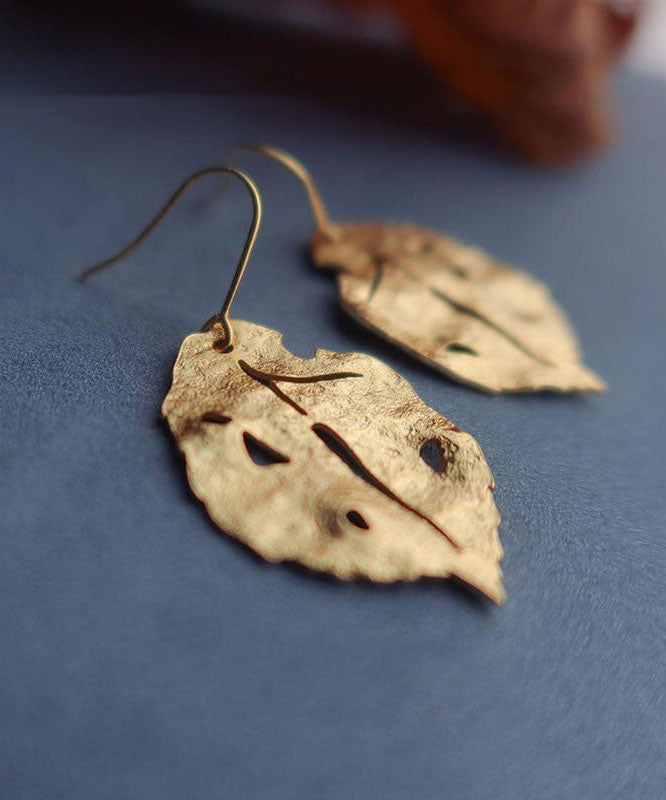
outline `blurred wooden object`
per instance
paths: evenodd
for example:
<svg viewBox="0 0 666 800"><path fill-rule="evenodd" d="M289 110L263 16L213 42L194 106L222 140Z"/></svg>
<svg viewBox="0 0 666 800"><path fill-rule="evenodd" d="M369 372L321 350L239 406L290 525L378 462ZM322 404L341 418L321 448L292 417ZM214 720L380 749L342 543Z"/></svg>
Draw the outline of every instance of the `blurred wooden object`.
<svg viewBox="0 0 666 800"><path fill-rule="evenodd" d="M622 50L636 24L638 13L619 12L610 5L588 0L386 0L396 11L422 58L444 82L486 114L499 137L513 149L533 162L550 163L565 162L602 147L611 135L612 125L606 94L606 85L609 69Z"/></svg>

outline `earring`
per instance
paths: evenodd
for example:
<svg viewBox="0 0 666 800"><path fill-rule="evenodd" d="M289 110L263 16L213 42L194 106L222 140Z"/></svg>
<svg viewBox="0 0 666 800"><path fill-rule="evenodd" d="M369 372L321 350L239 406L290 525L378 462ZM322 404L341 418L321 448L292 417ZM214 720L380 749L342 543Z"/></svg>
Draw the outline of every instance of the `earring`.
<svg viewBox="0 0 666 800"><path fill-rule="evenodd" d="M261 221L261 200L256 186L246 174L228 167L209 167L186 179L145 229L119 253L83 272L82 280L124 258L152 232L191 185L207 175L232 175L245 185L253 204L253 219L232 281L221 309L205 325L203 331L185 337L174 366L173 381L161 409L185 459L190 487L219 528L244 542L270 562L294 561L345 580L361 577L383 582L455 575L500 604L504 597L499 561L502 555L491 473L477 441L423 403L405 379L369 355L318 350L312 359L300 359L283 347L281 333L250 322L229 319L230 309L246 268Z"/></svg>
<svg viewBox="0 0 666 800"><path fill-rule="evenodd" d="M603 391L606 384L582 363L576 337L562 310L551 298L547 288L527 274L502 265L482 251L435 232L410 224L357 222L340 224L332 223L309 171L297 159L280 149L265 145L245 145L234 148L231 155L246 151L262 154L279 162L297 176L306 189L317 225L311 241L311 253L315 266L337 269L341 305L357 320L427 364L461 382L488 392L575 391Z"/></svg>

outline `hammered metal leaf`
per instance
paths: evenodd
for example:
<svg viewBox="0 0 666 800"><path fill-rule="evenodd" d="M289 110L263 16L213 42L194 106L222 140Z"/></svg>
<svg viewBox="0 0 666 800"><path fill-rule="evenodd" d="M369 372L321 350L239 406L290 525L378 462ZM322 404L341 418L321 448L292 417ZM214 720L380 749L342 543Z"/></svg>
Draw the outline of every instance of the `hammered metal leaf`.
<svg viewBox="0 0 666 800"><path fill-rule="evenodd" d="M417 226L402 224L337 224L335 239L315 234L311 245L315 265L336 268L342 304L354 317L415 356L457 380L489 392L566 391L602 391L606 384L582 363L575 335L565 316L552 299L546 287L524 273L500 264L482 251Z"/></svg>
<svg viewBox="0 0 666 800"><path fill-rule="evenodd" d="M235 321L236 345L228 354L216 349L216 330L188 336L183 343L174 368L173 382L161 408L185 457L190 486L217 525L270 561L294 561L345 580L361 576L380 582L455 575L499 603L504 599L499 562L502 552L498 536L499 516L492 496L493 478L477 441L423 403L404 379L378 360L363 354L318 351L313 359L299 359L283 347L280 333L246 322Z"/></svg>

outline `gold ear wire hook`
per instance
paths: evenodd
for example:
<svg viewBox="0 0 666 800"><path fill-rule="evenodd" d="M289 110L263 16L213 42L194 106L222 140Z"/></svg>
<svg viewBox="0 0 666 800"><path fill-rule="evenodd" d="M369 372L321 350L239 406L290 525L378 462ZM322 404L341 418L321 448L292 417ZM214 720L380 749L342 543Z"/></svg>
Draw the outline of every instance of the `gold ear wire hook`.
<svg viewBox="0 0 666 800"><path fill-rule="evenodd" d="M311 206L316 226L320 233L330 238L335 238L338 233L338 228L331 220L321 196L308 169L297 159L285 151L273 146L264 144L248 144L242 143L232 148L227 155L227 163L229 164L234 156L242 152L250 152L263 155L280 163L296 176L304 186Z"/></svg>
<svg viewBox="0 0 666 800"><path fill-rule="evenodd" d="M255 243L262 216L262 204L260 195L254 182L242 171L226 166L203 168L185 179L155 216L133 240L114 255L84 270L77 278L82 281L120 261L140 246L161 223L185 192L198 180L209 175L217 174L224 175L229 174L238 178L246 187L253 203L253 218L233 277L219 314L206 324L218 323L222 326L224 337L224 352L233 349L234 336L229 317L229 311L244 274L251 253Z"/></svg>

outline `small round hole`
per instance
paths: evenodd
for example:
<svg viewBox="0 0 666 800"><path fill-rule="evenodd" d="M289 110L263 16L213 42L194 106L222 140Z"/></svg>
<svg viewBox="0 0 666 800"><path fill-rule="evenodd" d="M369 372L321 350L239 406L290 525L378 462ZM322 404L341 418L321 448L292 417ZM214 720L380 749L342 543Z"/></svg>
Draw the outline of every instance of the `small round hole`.
<svg viewBox="0 0 666 800"><path fill-rule="evenodd" d="M213 348L218 352L223 353L227 353L232 352L234 348L233 344L228 344L225 338L221 338L216 340L213 344Z"/></svg>
<svg viewBox="0 0 666 800"><path fill-rule="evenodd" d="M435 439L429 439L421 445L419 452L421 459L438 474L444 473L445 463L440 443Z"/></svg>

